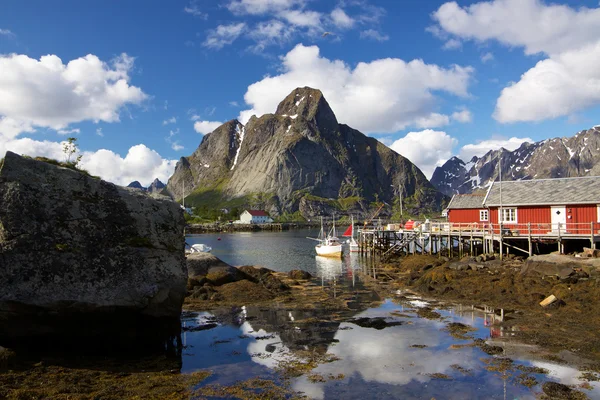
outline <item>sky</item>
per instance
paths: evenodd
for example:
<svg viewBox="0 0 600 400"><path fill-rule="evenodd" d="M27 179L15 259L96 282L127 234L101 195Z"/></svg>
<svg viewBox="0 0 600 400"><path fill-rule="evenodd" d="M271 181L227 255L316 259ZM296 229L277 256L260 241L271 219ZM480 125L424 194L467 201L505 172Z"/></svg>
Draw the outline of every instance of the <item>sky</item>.
<svg viewBox="0 0 600 400"><path fill-rule="evenodd" d="M75 136L82 155L82 168L122 186L136 180L148 186L156 177L166 183L180 157L192 154L204 137L223 122L236 118L244 124L251 116L275 112L278 103L296 87L308 86L322 90L339 121L372 136L414 162L429 179L435 168L456 154L465 161L497 148L516 149L522 142L569 136L600 123L600 4L596 1L494 0L490 1L382 0L161 0L134 1L100 0L51 2L44 0L2 0L0 11L0 158L8 150L23 154L64 159L61 142Z"/></svg>

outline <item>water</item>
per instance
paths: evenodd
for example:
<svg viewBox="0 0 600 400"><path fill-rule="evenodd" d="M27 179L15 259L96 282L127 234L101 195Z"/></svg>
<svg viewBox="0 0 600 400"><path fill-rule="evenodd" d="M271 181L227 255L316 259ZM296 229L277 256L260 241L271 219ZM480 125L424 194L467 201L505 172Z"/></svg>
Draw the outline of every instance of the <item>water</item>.
<svg viewBox="0 0 600 400"><path fill-rule="evenodd" d="M399 292L394 298L385 299L379 306L361 307L342 313L333 313L318 308L298 309L275 305L269 308L249 306L211 312L185 312L183 318L183 336L182 373L208 368L213 374L202 385L229 385L255 377L274 380L294 391L316 399L463 399L468 398L497 399L534 399L539 397L544 381L555 381L579 390L591 398L600 398L600 383L582 381L578 370L568 365L551 362L535 349L518 342L518 327L499 327L492 322L507 317L498 310L446 305ZM234 265L261 265L280 271L302 268L318 275L313 284L337 288L332 294L357 304L367 304L363 300L377 300L377 296L362 285L360 276L373 267L360 256L347 254L340 260L315 257L313 242L304 237L317 235L315 231L215 234L188 236L188 244L203 243L213 247L213 254ZM308 356L325 358L329 362L317 362L311 370L299 376L285 374L285 366L293 362L306 362ZM457 322L473 327L470 339L453 337L446 329L450 322ZM488 345L500 345L505 349L498 355L489 355L472 343L475 338L484 339ZM418 309L428 307L441 314L441 319L419 318ZM394 325L379 329L359 321L372 321L374 317Z"/></svg>
<svg viewBox="0 0 600 400"><path fill-rule="evenodd" d="M317 238L320 229L314 229L292 230L280 232L265 231L257 232L218 233L192 235L186 235L186 243L190 245L201 243L212 247L211 253L227 263L235 266L250 265L263 266L278 271L288 272L294 269L302 269L314 274L324 270L328 275L331 268L336 268L329 259L320 257L315 259L315 248L316 242L306 238L310 237ZM357 269L360 262L358 254L353 254L351 259L348 254L344 259L346 264L353 263Z"/></svg>
<svg viewBox="0 0 600 400"><path fill-rule="evenodd" d="M544 381L551 380L568 385L580 385L579 372L574 368L515 353L507 353L514 361L507 370L495 371L494 368L502 357L488 355L477 347L468 346L455 349L453 345L468 345L472 340L458 340L444 330L448 322L465 323L476 328L473 337L489 340L497 334L486 324L490 316L480 311L455 308L440 311L444 319L439 321L420 318L414 312L422 302L393 301L388 299L382 305L357 313L354 318L384 317L389 321L398 321L404 324L379 330L360 326L352 322L328 322L304 324L300 321L319 316L319 312L278 309L266 310L253 307L242 307L227 314L195 313L187 314L184 323L187 328L218 320L218 326L208 330L184 333L183 373L208 368L214 373L204 384L230 385L249 378L278 379L278 367L294 359L303 360L296 355L298 351L332 355L337 360L319 365L308 374L290 379L290 390L302 392L311 398L378 399L456 399L475 398L498 399L535 399ZM539 367L547 370L547 374L533 372L528 374L540 383L529 388L517 382L526 367ZM593 382L584 392L592 398L600 398L600 384ZM309 375L324 377L326 382L312 382Z"/></svg>

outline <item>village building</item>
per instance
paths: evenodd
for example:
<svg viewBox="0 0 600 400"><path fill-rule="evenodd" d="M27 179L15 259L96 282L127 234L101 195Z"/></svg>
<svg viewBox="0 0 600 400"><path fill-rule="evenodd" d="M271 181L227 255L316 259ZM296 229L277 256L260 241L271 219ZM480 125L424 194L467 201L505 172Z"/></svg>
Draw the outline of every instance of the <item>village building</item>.
<svg viewBox="0 0 600 400"><path fill-rule="evenodd" d="M600 176L564 178L495 182L491 185L483 201L483 206L489 210L489 222L495 225L500 223L514 235L526 232L534 234L583 234L592 235L600 233L600 217Z"/></svg>
<svg viewBox="0 0 600 400"><path fill-rule="evenodd" d="M245 210L240 216L240 220L235 222L243 224L255 224L272 223L273 219L269 215L269 214L262 210Z"/></svg>
<svg viewBox="0 0 600 400"><path fill-rule="evenodd" d="M445 211L445 213L448 219L448 222L456 224L468 224L483 225L489 222L489 210L483 206L483 201L486 194L455 194L452 198Z"/></svg>

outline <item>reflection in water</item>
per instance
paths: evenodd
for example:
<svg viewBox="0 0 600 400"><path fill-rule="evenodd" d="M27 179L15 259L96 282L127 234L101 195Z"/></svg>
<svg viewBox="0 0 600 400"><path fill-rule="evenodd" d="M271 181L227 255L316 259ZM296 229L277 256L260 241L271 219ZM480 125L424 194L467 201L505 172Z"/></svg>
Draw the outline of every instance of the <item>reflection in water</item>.
<svg viewBox="0 0 600 400"><path fill-rule="evenodd" d="M378 307L348 315L343 322L331 321L325 312L314 310L261 309L256 307L243 307L225 315L204 313L187 321L191 324L212 322L216 318L220 325L212 330L187 332L186 342L195 355L184 354L184 372L209 367L214 373L211 383L228 384L257 375L276 377L282 362L287 362L307 353L330 354L340 359L318 365L311 373L325 377L343 374L342 378L315 382L304 375L291 381L291 387L313 398L440 398L449 399L482 398L503 399L507 398L534 399L541 388L540 384L530 389L519 384L517 378L522 372L516 368L498 372L489 366L505 356L488 356L477 347L470 346L471 340L458 340L444 330L448 322L461 322L475 327L474 337L490 340L494 335L489 323L492 314L499 316L498 310L457 307L447 310L439 310L446 320L429 320L416 317L416 307L427 305L421 299L412 298L400 304L388 300ZM541 367L550 371L550 375L532 374L538 381L553 380L569 385L580 385L579 372L573 368L538 360L531 354L506 353L518 364ZM368 327L362 327L350 322L350 318L378 318L403 322L402 324L379 330ZM591 381L591 389L585 393L591 397L600 397L600 384Z"/></svg>

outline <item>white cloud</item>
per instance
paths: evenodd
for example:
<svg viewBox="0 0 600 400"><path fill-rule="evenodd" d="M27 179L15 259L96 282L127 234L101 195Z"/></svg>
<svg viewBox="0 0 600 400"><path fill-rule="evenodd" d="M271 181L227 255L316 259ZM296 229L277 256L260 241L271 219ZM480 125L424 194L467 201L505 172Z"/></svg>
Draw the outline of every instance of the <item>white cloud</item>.
<svg viewBox="0 0 600 400"><path fill-rule="evenodd" d="M239 105L237 101L231 101L230 100L229 105L233 107L238 107Z"/></svg>
<svg viewBox="0 0 600 400"><path fill-rule="evenodd" d="M274 13L292 8L296 6L301 6L305 4L307 0L231 0L227 6L230 11L235 14L241 15L245 14L258 15L270 13Z"/></svg>
<svg viewBox="0 0 600 400"><path fill-rule="evenodd" d="M430 128L441 127L450 124L450 118L446 115L441 114L437 113L431 113L430 115L418 118L416 120L414 125L418 128Z"/></svg>
<svg viewBox="0 0 600 400"><path fill-rule="evenodd" d="M472 68L455 65L445 68L432 64L426 64L421 60L406 62L400 59L389 58L377 60L367 63L361 62L353 69L340 60L330 60L320 56L318 47L299 44L282 58L281 73L275 76L269 76L249 86L244 98L253 109L241 111L239 119L243 124L253 115L261 115L274 112L279 102L295 88L307 86L320 89L336 114L339 121L366 132L394 132L411 125L415 125L419 119L430 117L435 107L437 99L435 92L441 91L463 97L468 95L468 87L473 72Z"/></svg>
<svg viewBox="0 0 600 400"><path fill-rule="evenodd" d="M155 151L147 148L143 143L130 148L127 154L124 158L110 150L102 149L94 152L86 151L82 153L81 167L93 175L98 176L105 180L121 185L126 185L135 180L140 181L144 186L148 186L156 177L165 183L173 173L177 160L165 160ZM61 142L43 141L38 141L27 138L19 139L10 139L6 141L0 141L0 157L4 157L5 151L12 151L19 154L25 154L31 156L42 156L59 160L65 160Z"/></svg>
<svg viewBox="0 0 600 400"><path fill-rule="evenodd" d="M234 23L227 25L220 25L214 30L210 31L206 39L203 43L203 46L215 49L220 49L226 45L232 44L246 29L246 24L242 22L238 23Z"/></svg>
<svg viewBox="0 0 600 400"><path fill-rule="evenodd" d="M485 52L487 53L482 54L480 58L483 63L488 63L486 62L491 61L494 59L494 55L490 52Z"/></svg>
<svg viewBox="0 0 600 400"><path fill-rule="evenodd" d="M176 141L171 144L171 148L175 151L179 151L184 149L185 147L181 145L180 145L178 141Z"/></svg>
<svg viewBox="0 0 600 400"><path fill-rule="evenodd" d="M0 136L10 139L23 132L31 132L37 127L47 127L57 130L65 129L69 124L86 120L112 122L119 122L119 112L126 104L139 104L148 97L140 88L130 85L129 81L134 59L123 53L108 65L92 54L71 61L65 65L60 58L55 55L42 56L39 61L24 55L11 54L0 56Z"/></svg>
<svg viewBox="0 0 600 400"><path fill-rule="evenodd" d="M445 50L454 50L462 48L462 42L459 40L453 38L446 41L442 48Z"/></svg>
<svg viewBox="0 0 600 400"><path fill-rule="evenodd" d="M275 19L264 21L257 24L249 34L249 37L253 39L257 44L251 49L258 52L260 52L270 45L275 44L283 44L290 41L293 37L295 30L294 26L285 23Z"/></svg>
<svg viewBox="0 0 600 400"><path fill-rule="evenodd" d="M360 38L366 39L370 39L382 42L385 41L389 40L389 36L381 33L373 29L369 29L367 30L361 31L360 36Z"/></svg>
<svg viewBox="0 0 600 400"><path fill-rule="evenodd" d="M163 120L162 125L164 126L170 124L175 124L177 122L177 118L176 117L172 117L166 120Z"/></svg>
<svg viewBox="0 0 600 400"><path fill-rule="evenodd" d="M564 116L589 107L600 104L600 71L597 67L600 60L600 8L593 9L582 7L575 9L565 5L548 5L539 0L494 0L461 7L454 2L444 3L432 16L440 24L436 29L444 34L479 42L494 40L511 47L522 47L526 55L543 54L547 57L521 76L520 80L505 88L497 101L494 118L500 122L539 121ZM486 53L481 58L484 63L492 58L491 53Z"/></svg>
<svg viewBox="0 0 600 400"><path fill-rule="evenodd" d="M99 137L104 137L104 135L101 127L98 127L96 130L96 135L101 136Z"/></svg>
<svg viewBox="0 0 600 400"><path fill-rule="evenodd" d="M445 132L427 129L419 132L410 132L404 137L395 141L390 148L407 158L421 169L425 176L429 179L437 166L443 165L452 155L452 149L458 143L457 139L450 136Z"/></svg>
<svg viewBox="0 0 600 400"><path fill-rule="evenodd" d="M192 0L188 6L184 7L184 12L190 14L195 17L200 17L198 18L207 19L209 15L201 11L200 7L198 5L198 1L196 0Z"/></svg>
<svg viewBox="0 0 600 400"><path fill-rule="evenodd" d="M74 134L78 134L80 133L80 129L78 128L74 128L76 129L59 129L57 132L58 134L63 135Z"/></svg>
<svg viewBox="0 0 600 400"><path fill-rule="evenodd" d="M460 111L459 111L452 113L451 118L456 121L459 122L463 123L467 123L472 121L472 115L471 113L468 109L464 108Z"/></svg>
<svg viewBox="0 0 600 400"><path fill-rule="evenodd" d="M501 148L511 151L516 150L523 142L533 142L532 138L522 138L512 137L508 139L500 138L494 138L478 142L479 143L465 145L460 150L459 157L464 161L469 161L474 156L482 157L482 156L491 150L498 150Z"/></svg>
<svg viewBox="0 0 600 400"><path fill-rule="evenodd" d="M335 26L341 29L347 29L352 28L355 22L350 16L348 16L344 10L338 7L332 11L330 15L333 22Z"/></svg>
<svg viewBox="0 0 600 400"><path fill-rule="evenodd" d="M291 24L301 27L320 28L322 31L321 13L314 11L288 10L286 10L279 13L279 16L284 19Z"/></svg>
<svg viewBox="0 0 600 400"><path fill-rule="evenodd" d="M3 36L13 37L16 36L13 32L7 29L0 29L0 35Z"/></svg>
<svg viewBox="0 0 600 400"><path fill-rule="evenodd" d="M600 103L600 40L596 43L576 50L565 52L559 55L539 62L532 68L522 75L520 81L503 89L497 102L494 118L501 122L536 121L564 116Z"/></svg>
<svg viewBox="0 0 600 400"><path fill-rule="evenodd" d="M196 121L194 124L194 129L195 131L204 135L210 133L223 124L222 122L214 121Z"/></svg>
<svg viewBox="0 0 600 400"><path fill-rule="evenodd" d="M97 175L108 181L121 185L126 185L133 181L137 180L141 182L143 186L147 186L156 178L166 183L168 179L173 173L177 160L167 160L162 158L160 154L142 144L138 144L130 148L126 156L123 157L109 150L102 149L95 152L83 152L82 167L93 175Z"/></svg>
<svg viewBox="0 0 600 400"><path fill-rule="evenodd" d="M600 36L600 8L592 9L582 7L576 10L565 5L547 5L541 0L492 0L473 4L469 6L461 7L455 2L446 3L433 13L433 17L444 31L458 37L480 41L496 40L505 45L524 47L526 55L539 53L555 54L596 42Z"/></svg>

